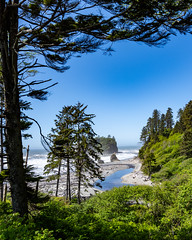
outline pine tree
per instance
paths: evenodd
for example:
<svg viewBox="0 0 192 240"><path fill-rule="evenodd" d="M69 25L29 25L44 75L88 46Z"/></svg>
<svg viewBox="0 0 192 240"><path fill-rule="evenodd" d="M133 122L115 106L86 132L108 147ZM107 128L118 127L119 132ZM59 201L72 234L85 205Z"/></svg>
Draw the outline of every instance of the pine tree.
<svg viewBox="0 0 192 240"><path fill-rule="evenodd" d="M173 115L172 109L169 107L167 110L165 117L166 124L166 128L172 130L174 124Z"/></svg>
<svg viewBox="0 0 192 240"><path fill-rule="evenodd" d="M147 121L147 125L146 125L148 133L149 133L149 136L150 138L153 133L153 126L152 119L150 116Z"/></svg>
<svg viewBox="0 0 192 240"><path fill-rule="evenodd" d="M185 129L189 130L192 129L192 100L190 101L189 101L187 105L185 107L183 112L181 116L181 119L185 127Z"/></svg>
<svg viewBox="0 0 192 240"><path fill-rule="evenodd" d="M183 114L184 110L180 108L178 111L177 120L177 121L174 127L174 133L183 133L186 129L185 125L184 124Z"/></svg>
<svg viewBox="0 0 192 240"><path fill-rule="evenodd" d="M192 101L189 101L186 105L184 109L179 111L179 118L180 116L179 123L179 129L181 133L185 133L183 135L183 139L181 145L181 152L189 158L191 158L192 156Z"/></svg>
<svg viewBox="0 0 192 240"><path fill-rule="evenodd" d="M142 128L141 137L140 135L140 140L145 144L146 143L148 138L148 134L147 127L146 126Z"/></svg>
<svg viewBox="0 0 192 240"><path fill-rule="evenodd" d="M166 128L166 119L165 114L161 114L160 123L160 134L164 135L163 134Z"/></svg>
<svg viewBox="0 0 192 240"><path fill-rule="evenodd" d="M187 158L192 158L192 129L189 129L185 131L183 137L183 139L181 143L181 153L187 156Z"/></svg>
<svg viewBox="0 0 192 240"><path fill-rule="evenodd" d="M49 134L49 138L50 138L52 144L51 151L48 156L48 163L45 167L45 173L47 174L54 170L56 168L58 168L58 172L56 174L57 181L56 196L58 195L59 180L61 176L61 167L62 165L67 168L66 194L66 198L70 200L71 200L71 195L70 174L71 168L70 164L70 160L72 160L74 156L74 133L75 135L74 128L75 124L73 115L75 110L76 109L72 106L65 106L62 110L57 116L57 120L55 120L55 122L56 128L53 128L51 134Z"/></svg>
<svg viewBox="0 0 192 240"><path fill-rule="evenodd" d="M81 186L83 182L87 187L90 183L90 180L96 177L102 179L102 178L98 162L100 158L100 154L102 153L101 144L97 141L95 132L93 130L91 125L93 124L92 119L96 116L92 114L86 114L85 111L87 107L82 104L78 103L77 105L71 106L65 106L57 117L57 120L55 121L56 127L49 136L52 140L52 144L51 151L49 155L48 163L45 167L45 173L50 173L56 168L60 169L61 164L67 167L67 171L66 192L66 196L70 201L71 199L70 171L73 166L75 169L75 173L77 177L78 185L77 193L78 199L79 204L81 200ZM60 170L56 177L60 178Z"/></svg>
<svg viewBox="0 0 192 240"><path fill-rule="evenodd" d="M158 110L156 108L153 112L152 117L152 123L153 133L156 134L159 132L160 120L160 114Z"/></svg>
<svg viewBox="0 0 192 240"><path fill-rule="evenodd" d="M90 183L90 179L93 179L97 177L97 178L102 179L102 177L99 165L98 166L98 162L100 159L100 155L102 152L102 148L101 144L97 141L96 134L93 130L92 127L92 123L93 125L92 119L96 116L92 114L86 114L85 111L87 107L82 104L78 103L76 106L75 119L77 119L76 131L75 136L75 144L76 148L75 155L76 153L75 160L74 158L75 162L76 173L78 180L78 188L77 195L79 204L81 201L81 186L83 182L87 187Z"/></svg>

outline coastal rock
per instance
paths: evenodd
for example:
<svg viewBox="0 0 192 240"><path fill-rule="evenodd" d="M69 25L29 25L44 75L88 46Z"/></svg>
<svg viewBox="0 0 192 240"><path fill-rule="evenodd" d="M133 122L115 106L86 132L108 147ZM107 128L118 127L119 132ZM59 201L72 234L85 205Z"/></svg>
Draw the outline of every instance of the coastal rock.
<svg viewBox="0 0 192 240"><path fill-rule="evenodd" d="M110 158L110 160L111 162L120 161L117 157L115 153L113 153Z"/></svg>
<svg viewBox="0 0 192 240"><path fill-rule="evenodd" d="M100 159L98 161L99 164L104 164L104 161Z"/></svg>
<svg viewBox="0 0 192 240"><path fill-rule="evenodd" d="M97 140L102 146L103 152L103 154L108 155L108 154L117 153L118 151L117 143L115 137L111 137L110 135L107 137L98 137Z"/></svg>

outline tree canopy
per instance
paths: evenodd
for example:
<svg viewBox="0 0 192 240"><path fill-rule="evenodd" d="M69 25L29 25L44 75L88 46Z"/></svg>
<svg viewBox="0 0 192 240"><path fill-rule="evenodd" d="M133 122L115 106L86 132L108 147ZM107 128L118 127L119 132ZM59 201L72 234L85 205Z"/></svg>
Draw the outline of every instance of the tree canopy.
<svg viewBox="0 0 192 240"><path fill-rule="evenodd" d="M111 137L110 135L107 137L98 137L97 139L100 144L101 144L103 151L104 154L108 154L117 153L118 151L117 143L115 137Z"/></svg>
<svg viewBox="0 0 192 240"><path fill-rule="evenodd" d="M65 195L67 199L71 200L71 193L70 174L72 170L75 174L77 179L78 187L75 192L77 192L78 201L80 204L81 198L81 187L83 183L86 187L91 185L91 179L96 178L102 179L100 168L98 164L102 150L101 145L96 138L96 134L92 128L93 122L94 114L87 114L86 111L87 106L80 103L73 106L65 106L60 112L55 121L56 127L52 129L52 132L49 136L51 140L51 150L49 154L48 163L45 167L45 172L48 173L53 172L57 168L59 169L56 177L59 179L61 174L60 168L63 166L66 168L67 177L66 184L66 193Z"/></svg>
<svg viewBox="0 0 192 240"><path fill-rule="evenodd" d="M166 114L161 114L161 118L159 118L160 124L160 130L154 133L154 128L150 128L149 125L151 126L154 121L154 117L155 117L154 113L157 110L154 110L152 117L148 119L147 125L142 129L141 134L140 140L144 143L142 148L140 149L139 154L140 158L143 159L143 169L148 169L149 167L148 160L150 159L149 156L150 154L154 154L154 149L165 145L166 140L167 141L172 143L170 145L175 145L175 149L170 146L169 152L172 151L173 156L179 156L185 160L185 158L192 158L192 152L191 148L192 144L192 120L191 116L192 110L192 101L189 101L184 108L179 109L176 123L174 125L173 116L173 112L171 108L168 108ZM162 165L163 159L162 161L160 155L156 154L156 157L160 159L156 163L154 155L153 161L153 165L150 166L151 170L150 171L154 172L159 171ZM167 154L168 156L171 154ZM146 170L147 174L148 170Z"/></svg>
<svg viewBox="0 0 192 240"><path fill-rule="evenodd" d="M143 2L142 0L136 1L111 1L105 0L99 1L95 0L83 1L63 1L59 0L53 1L38 0L22 1L17 0L13 1L3 1L1 5L1 16L0 20L1 24L1 33L6 32L11 34L11 26L13 19L10 15L12 11L19 20L15 34L18 41L13 43L22 62L25 57L26 51L32 51L37 55L42 54L45 58L45 64L57 70L62 71L68 69L65 65L70 57L72 56L94 51L107 41L115 41L123 39L134 41L140 41L152 45L164 44L169 38L171 34L191 32L191 1L160 1L152 0ZM42 63L36 58L31 66L35 66L39 67Z"/></svg>

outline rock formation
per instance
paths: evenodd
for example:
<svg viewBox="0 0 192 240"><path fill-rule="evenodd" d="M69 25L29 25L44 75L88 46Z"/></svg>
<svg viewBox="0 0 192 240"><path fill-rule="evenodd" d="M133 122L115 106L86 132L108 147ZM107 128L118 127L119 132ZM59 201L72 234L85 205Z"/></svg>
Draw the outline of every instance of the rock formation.
<svg viewBox="0 0 192 240"><path fill-rule="evenodd" d="M111 162L120 161L117 157L115 153L113 153L110 158L110 160Z"/></svg>
<svg viewBox="0 0 192 240"><path fill-rule="evenodd" d="M104 164L104 161L100 159L98 161L99 164Z"/></svg>

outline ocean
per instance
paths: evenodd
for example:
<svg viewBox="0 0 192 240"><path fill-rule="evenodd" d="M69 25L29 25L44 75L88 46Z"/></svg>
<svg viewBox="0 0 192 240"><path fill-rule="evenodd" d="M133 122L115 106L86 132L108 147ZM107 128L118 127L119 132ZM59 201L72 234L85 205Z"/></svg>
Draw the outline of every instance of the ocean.
<svg viewBox="0 0 192 240"><path fill-rule="evenodd" d="M43 175L44 167L47 163L47 156L48 152L46 150L42 149L31 149L30 148L29 153L28 165L32 165L34 168L35 173L39 175ZM118 147L119 152L116 155L118 159L122 161L126 159L131 159L138 155L138 153L140 146L124 146L122 147ZM110 162L110 155L105 155L101 156L101 158L105 163ZM25 160L25 155L26 153L24 151L24 158Z"/></svg>

